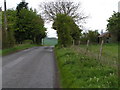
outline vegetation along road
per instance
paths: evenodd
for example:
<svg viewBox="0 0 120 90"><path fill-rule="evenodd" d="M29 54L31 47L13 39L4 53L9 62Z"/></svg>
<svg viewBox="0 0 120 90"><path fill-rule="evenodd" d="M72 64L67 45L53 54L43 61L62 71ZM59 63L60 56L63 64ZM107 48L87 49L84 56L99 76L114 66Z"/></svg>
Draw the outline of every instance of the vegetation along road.
<svg viewBox="0 0 120 90"><path fill-rule="evenodd" d="M56 82L56 67L54 59L53 47L46 47L48 46L44 47L35 47L18 52L13 54L9 55L3 57L3 78L3 88L53 88L57 87Z"/></svg>

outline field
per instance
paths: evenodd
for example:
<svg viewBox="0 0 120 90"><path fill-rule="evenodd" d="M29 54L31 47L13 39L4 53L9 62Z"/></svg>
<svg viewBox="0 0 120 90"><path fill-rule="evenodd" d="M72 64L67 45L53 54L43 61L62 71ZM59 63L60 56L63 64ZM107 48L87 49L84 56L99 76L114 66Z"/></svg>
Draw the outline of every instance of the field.
<svg viewBox="0 0 120 90"><path fill-rule="evenodd" d="M116 65L118 62L118 44L104 44L102 48L103 48L102 51L102 55L100 61L101 63L107 65L105 64L112 66L112 67L116 67ZM100 45L89 45L88 49L87 56L92 57L96 59L98 59L98 56L100 52ZM86 45L80 45L79 49L78 47L76 48L78 52L84 52L85 54L86 49Z"/></svg>
<svg viewBox="0 0 120 90"><path fill-rule="evenodd" d="M103 46L103 51L102 58L99 60L98 61L98 56L100 45L93 45L89 46L89 48L87 54L85 54L86 50L86 45L74 46L67 48L60 48L56 47L55 51L56 51L57 64L58 64L60 76L60 84L62 88L118 88L118 74L117 65L116 65L117 61L118 57L118 48L117 44L107 44ZM116 63L111 63L113 62L116 62Z"/></svg>
<svg viewBox="0 0 120 90"><path fill-rule="evenodd" d="M53 46L57 44L58 42L56 38L44 38L44 40L43 44L49 46Z"/></svg>

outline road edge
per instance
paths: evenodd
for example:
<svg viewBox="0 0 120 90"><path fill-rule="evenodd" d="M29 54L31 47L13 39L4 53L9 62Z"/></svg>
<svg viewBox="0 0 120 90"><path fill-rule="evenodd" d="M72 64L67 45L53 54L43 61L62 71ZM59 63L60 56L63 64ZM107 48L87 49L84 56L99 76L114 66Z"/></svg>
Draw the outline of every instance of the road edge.
<svg viewBox="0 0 120 90"><path fill-rule="evenodd" d="M60 76L58 67L56 54L55 51L55 46L53 49L54 61L55 74L55 77L54 88L60 88Z"/></svg>

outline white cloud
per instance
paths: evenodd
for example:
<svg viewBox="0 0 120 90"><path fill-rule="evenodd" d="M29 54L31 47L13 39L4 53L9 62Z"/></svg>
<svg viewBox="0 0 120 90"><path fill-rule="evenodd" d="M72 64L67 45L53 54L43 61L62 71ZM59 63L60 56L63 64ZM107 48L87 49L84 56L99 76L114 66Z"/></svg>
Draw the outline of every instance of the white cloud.
<svg viewBox="0 0 120 90"><path fill-rule="evenodd" d="M50 37L56 37L57 39L57 35L56 30L52 29L52 23L54 22L49 22L51 23L45 23L45 27L47 28L47 36Z"/></svg>

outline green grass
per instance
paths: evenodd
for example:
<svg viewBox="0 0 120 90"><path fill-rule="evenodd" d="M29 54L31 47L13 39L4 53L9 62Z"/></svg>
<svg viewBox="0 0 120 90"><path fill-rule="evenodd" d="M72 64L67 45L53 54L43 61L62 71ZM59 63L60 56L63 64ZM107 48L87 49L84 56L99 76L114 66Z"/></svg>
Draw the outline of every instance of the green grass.
<svg viewBox="0 0 120 90"><path fill-rule="evenodd" d="M57 48L56 46L55 51L57 60L60 76L60 86L63 88L117 88L118 86L118 79L117 70L114 68L107 65L104 65L100 63L97 59L90 57L86 55L82 52L78 52L76 49L76 47L64 48Z"/></svg>
<svg viewBox="0 0 120 90"><path fill-rule="evenodd" d="M116 65L118 62L118 44L104 44L103 46L101 60L100 59L101 63L106 64L112 66L116 66ZM98 57L100 50L100 45L89 45L88 50L87 56L91 57L95 57L93 58L98 59ZM81 45L78 47L76 47L76 50L80 52L84 52L85 54L86 49L86 45Z"/></svg>
<svg viewBox="0 0 120 90"><path fill-rule="evenodd" d="M44 41L44 45L51 46L53 46L57 44L58 42L58 40L54 38L45 38Z"/></svg>
<svg viewBox="0 0 120 90"><path fill-rule="evenodd" d="M117 57L118 57L118 44L104 44L103 47L103 56ZM100 48L100 44L98 45L91 45L89 46L89 50L92 52L98 53ZM84 45L79 45L81 46L79 47L86 48L86 46Z"/></svg>
<svg viewBox="0 0 120 90"><path fill-rule="evenodd" d="M31 44L20 44L22 45L17 45L11 48L5 49L4 50L0 50L0 56L2 53L2 56L4 56L15 52L29 48L36 46L37 46L39 45Z"/></svg>

